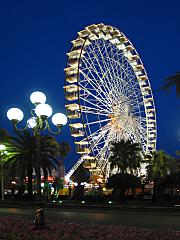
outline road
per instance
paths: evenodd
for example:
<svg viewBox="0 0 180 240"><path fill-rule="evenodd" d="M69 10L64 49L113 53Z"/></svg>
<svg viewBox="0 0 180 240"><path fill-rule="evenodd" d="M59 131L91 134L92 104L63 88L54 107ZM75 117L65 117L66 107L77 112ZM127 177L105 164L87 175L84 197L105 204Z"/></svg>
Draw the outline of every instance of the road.
<svg viewBox="0 0 180 240"><path fill-rule="evenodd" d="M120 224L124 225L141 227L149 229L152 228L165 227L170 228L177 231L180 231L180 214L170 213L162 213L140 212L131 212L103 211L81 210L77 209L73 210L59 209L49 209L44 208L45 216L46 221L48 222L48 220L61 222L65 220L68 221L72 221L96 224L105 224L120 225ZM0 216L5 215L18 216L16 215L22 216L25 218L32 219L33 222L34 214L34 209L28 208L0 208Z"/></svg>

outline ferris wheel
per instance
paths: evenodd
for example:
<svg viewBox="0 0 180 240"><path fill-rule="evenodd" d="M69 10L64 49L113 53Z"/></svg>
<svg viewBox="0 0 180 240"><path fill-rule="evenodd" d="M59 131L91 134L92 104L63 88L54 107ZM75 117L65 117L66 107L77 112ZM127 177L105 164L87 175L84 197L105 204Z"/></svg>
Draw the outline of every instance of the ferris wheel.
<svg viewBox="0 0 180 240"><path fill-rule="evenodd" d="M78 38L72 41L72 50L67 54L68 58L67 67L63 70L65 71L66 79L64 88L65 92L67 116L68 116L71 135L75 138L75 142L77 151L81 156L65 177L69 178L82 162L83 166L89 168L91 173L96 175L103 174L108 177L110 173L110 168L108 160L110 155L110 147L112 142L116 142L122 139L126 140L130 139L134 142L139 142L145 155L150 153L156 149L156 116L154 102L150 84L142 62L135 48L125 35L120 31L112 26L101 24L93 24L78 33Z"/></svg>

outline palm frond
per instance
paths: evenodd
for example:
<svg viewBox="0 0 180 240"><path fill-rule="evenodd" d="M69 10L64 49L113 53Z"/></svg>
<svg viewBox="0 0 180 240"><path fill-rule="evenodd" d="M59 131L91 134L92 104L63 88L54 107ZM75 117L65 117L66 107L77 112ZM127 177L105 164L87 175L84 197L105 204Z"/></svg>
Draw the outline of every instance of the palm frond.
<svg viewBox="0 0 180 240"><path fill-rule="evenodd" d="M177 97L180 97L180 72L176 72L175 74L168 77L164 80L164 84L157 90L162 90L168 92L169 92L173 89L171 88L174 87L176 88L176 93Z"/></svg>

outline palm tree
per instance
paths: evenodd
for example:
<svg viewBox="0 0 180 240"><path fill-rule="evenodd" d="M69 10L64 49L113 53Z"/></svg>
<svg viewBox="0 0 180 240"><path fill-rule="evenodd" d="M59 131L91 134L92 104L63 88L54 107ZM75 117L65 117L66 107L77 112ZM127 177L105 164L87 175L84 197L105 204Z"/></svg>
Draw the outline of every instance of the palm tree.
<svg viewBox="0 0 180 240"><path fill-rule="evenodd" d="M64 159L70 151L71 149L69 144L65 142L61 142L60 144L59 142L59 147L58 154L61 159L64 160Z"/></svg>
<svg viewBox="0 0 180 240"><path fill-rule="evenodd" d="M15 137L11 137L13 142L7 145L8 154L8 158L6 162L6 166L9 166L9 169L11 176L20 175L21 185L23 185L23 181L25 176L28 176L28 191L29 197L32 197L32 174L34 165L34 161L35 153L34 154L35 146L35 142L30 133L25 131L26 132L20 133L16 132L17 136Z"/></svg>
<svg viewBox="0 0 180 240"><path fill-rule="evenodd" d="M59 144L58 157L59 164L62 171L63 168L63 176L64 174L64 160L65 158L71 150L71 149L70 145L66 142L62 141L64 142L60 142Z"/></svg>
<svg viewBox="0 0 180 240"><path fill-rule="evenodd" d="M169 91L174 85L176 88L176 93L177 97L180 97L180 72L178 72L173 75L166 78L164 84L160 89L161 90Z"/></svg>
<svg viewBox="0 0 180 240"><path fill-rule="evenodd" d="M36 149L36 141L35 136L33 136L30 132L26 131L23 132L16 132L17 136L13 137L11 137L13 142L9 144L8 149L8 159L6 163L6 164L10 164L10 168L14 173L20 175L20 179L21 179L23 183L24 176L28 176L28 194L30 198L32 195L32 173L34 168L37 175ZM46 180L48 173L50 174L52 170L58 163L56 159L57 154L59 146L59 145L53 137L46 135L40 137L40 166L42 169Z"/></svg>
<svg viewBox="0 0 180 240"><path fill-rule="evenodd" d="M123 138L121 141L112 143L111 150L111 155L109 159L111 171L112 170L115 168L117 168L118 172L125 173L129 172L132 174L134 170L136 170L140 167L140 163L142 159L141 154L141 149L138 143L132 143L132 141L130 140L125 141Z"/></svg>
<svg viewBox="0 0 180 240"><path fill-rule="evenodd" d="M57 159L58 153L59 155L59 150L60 146L59 144L54 137L47 135L45 135L40 137L40 165L43 171L44 175L44 179L46 180L48 176L48 174L51 174L51 172L59 163ZM37 166L35 161L35 171Z"/></svg>
<svg viewBox="0 0 180 240"><path fill-rule="evenodd" d="M148 178L154 182L153 193L153 200L156 202L158 202L159 198L159 184L160 180L164 177L169 173L169 169L168 162L170 160L170 156L165 153L164 151L160 150L159 151L155 151L152 156L150 160L149 159L149 164L147 167Z"/></svg>
<svg viewBox="0 0 180 240"><path fill-rule="evenodd" d="M0 143L1 143L5 144L11 140L11 138L6 129L0 129Z"/></svg>

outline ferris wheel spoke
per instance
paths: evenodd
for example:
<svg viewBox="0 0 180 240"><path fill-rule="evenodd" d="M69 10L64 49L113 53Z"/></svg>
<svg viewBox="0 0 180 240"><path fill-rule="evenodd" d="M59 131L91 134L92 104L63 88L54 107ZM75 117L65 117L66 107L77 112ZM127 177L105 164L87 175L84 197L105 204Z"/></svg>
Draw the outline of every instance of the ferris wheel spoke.
<svg viewBox="0 0 180 240"><path fill-rule="evenodd" d="M111 129L107 126L103 129L105 130L103 134L103 140L101 137L102 141L99 143L101 144L101 148L105 148L103 147L105 146L102 147L102 143L106 144L107 142L107 139L110 139L112 140L108 140L108 142L113 140L111 139L113 138L110 138L111 134ZM97 144L96 142L95 144Z"/></svg>
<svg viewBox="0 0 180 240"><path fill-rule="evenodd" d="M120 55L117 54L118 57L119 58L115 59L116 54L112 55L113 56L109 59L112 59L110 60L116 63L116 69L117 69L119 73L120 70L120 73L121 79L125 78L123 76L123 74L127 76L127 79L129 79L128 74L129 76L128 72L132 73L130 72L132 71L128 71L131 70L131 67L127 65L124 64L124 56L123 58L122 54L118 54ZM126 89L125 86L122 84L121 87L123 87L123 85L125 90Z"/></svg>
<svg viewBox="0 0 180 240"><path fill-rule="evenodd" d="M101 75L99 73L97 70L97 68L94 63L90 63L92 62L88 63L90 64L90 66L89 70L90 74L94 77L95 81L98 82L98 89L102 92L106 93L104 95L104 96L107 101L109 100L107 99L106 98L106 97L108 93L109 90L107 85L106 82L103 81L103 80L104 76L104 72L102 68L103 67L100 67L101 73ZM95 72L98 77L99 81L98 81L97 80L94 76L94 74ZM97 66L99 66L97 67L101 66L99 63L99 61ZM92 70L91 72L90 70L91 68ZM102 83L102 81L103 82L103 86ZM85 61L84 63L86 64ZM101 76L102 75L102 78Z"/></svg>
<svg viewBox="0 0 180 240"><path fill-rule="evenodd" d="M109 106L107 106L105 101L102 100L104 99L101 99L94 94L86 88L83 87L85 86L83 86L80 84L79 84L81 88L81 90L82 90L95 99L100 103L101 103L102 107L103 105L105 109L106 108Z"/></svg>
<svg viewBox="0 0 180 240"><path fill-rule="evenodd" d="M131 99L131 102L134 102L134 98L133 98L135 93L134 92L130 92L128 98ZM139 101L137 102L142 101L142 99L141 101L142 97L139 93L137 96L136 94L135 102L136 102ZM138 97L138 95L139 95L139 96Z"/></svg>
<svg viewBox="0 0 180 240"><path fill-rule="evenodd" d="M91 144L92 144L92 150L94 155L97 155L97 152L100 152L103 144L105 144L105 136L107 133L107 131L109 131L107 128L105 132L105 130L103 131L102 132L96 141L91 142L90 140Z"/></svg>
<svg viewBox="0 0 180 240"><path fill-rule="evenodd" d="M99 164L101 167L102 169L104 165L105 168L105 162L106 164L109 158L110 152L110 150L108 146L110 146L110 142L108 138L107 138L105 143L103 147L103 149L102 147L98 153L97 152L96 158L99 159ZM104 157L106 154L107 156L106 158Z"/></svg>
<svg viewBox="0 0 180 240"><path fill-rule="evenodd" d="M116 98L117 98L119 94L119 90L120 90L115 82L114 82L116 77L114 73L114 76L112 75L113 71L113 65L109 68L107 68L106 73L107 77L109 73L110 78L108 78L112 80L109 81L110 88L109 92L113 93L115 99Z"/></svg>
<svg viewBox="0 0 180 240"><path fill-rule="evenodd" d="M112 49L108 52L107 53L107 49L105 46L106 59L108 60L106 61L107 63L108 68L107 66L108 69L109 67L113 70L114 66L115 65L111 63L114 63L112 62L112 58L110 57L110 53L113 52L114 49ZM114 79L114 75L113 78L111 79ZM112 66L113 66L113 67L112 68ZM113 72L114 72L115 71L113 71ZM115 85L116 87L116 84Z"/></svg>
<svg viewBox="0 0 180 240"><path fill-rule="evenodd" d="M82 106L81 108L81 112L83 112L87 114L99 115L106 116L107 118L107 113L102 113L104 112L97 111L97 109L89 108L91 107L86 107Z"/></svg>
<svg viewBox="0 0 180 240"><path fill-rule="evenodd" d="M107 53L107 60L110 66L111 66L113 62L113 65L116 65L116 67L115 67L117 71L118 75L120 75L121 79L123 78L123 74L127 73L126 72L126 69L123 63L123 58L122 54L117 55L119 56L119 60L118 58L119 61L117 61L114 57ZM111 50L110 52L112 52ZM121 86L122 88L122 85Z"/></svg>
<svg viewBox="0 0 180 240"><path fill-rule="evenodd" d="M140 142L142 146L142 139L144 139L144 141L147 141L146 136L146 131L143 131L143 129L139 129L139 128L135 131L133 131L134 129L132 131L132 133L135 137L137 142Z"/></svg>
<svg viewBox="0 0 180 240"><path fill-rule="evenodd" d="M133 85L131 86L130 87L130 82L131 84L130 79L128 75L126 78L129 79L128 81L125 79L121 78L120 81L117 81L117 85L118 85L120 89L123 89L121 91L125 93L126 96L131 97L128 95L131 95L133 91L134 87Z"/></svg>
<svg viewBox="0 0 180 240"><path fill-rule="evenodd" d="M125 92L128 93L128 89L132 89L130 88L129 87L129 83L123 80L122 75L122 74L121 72L119 77L119 72L117 72L117 75L114 71L114 78L113 78L114 80L113 89L117 89L118 93L120 89L121 92L124 92L125 89ZM113 70L113 66L112 68L113 65L111 63L111 67ZM124 81L124 84L122 84L122 81ZM127 94L125 94L127 95L129 94Z"/></svg>
<svg viewBox="0 0 180 240"><path fill-rule="evenodd" d="M88 122L88 125L91 125L104 122L110 122L112 120L110 119L102 119L104 120L99 120L91 122ZM86 125L86 124L85 123L85 125Z"/></svg>
<svg viewBox="0 0 180 240"><path fill-rule="evenodd" d="M104 136L109 129L108 130L107 126L104 126L102 127L96 131L92 133L88 136L88 141L91 147L92 152L95 156L96 155L96 151L98 151L101 149L98 147L98 143L101 144L102 144L102 140L104 137ZM86 141L87 139L85 138L81 141Z"/></svg>
<svg viewBox="0 0 180 240"><path fill-rule="evenodd" d="M84 102L83 105L84 105L83 108L85 109L86 107L90 109L90 108L95 110L96 111L104 112L104 113L108 114L112 111L111 110L109 111L102 106L105 106L101 104L101 106L97 101L96 99L94 103L93 101L94 99L85 98L84 94L82 97L80 94L80 99ZM86 102L88 105L87 107L85 104ZM84 99L83 97L84 95Z"/></svg>
<svg viewBox="0 0 180 240"><path fill-rule="evenodd" d="M98 83L98 86L96 83L97 81L94 77L92 73L91 75L93 76L93 80L92 78L88 78L90 77L84 72L82 72L82 74L85 78L89 86L90 84L93 90L98 92L98 97L102 99L105 99L105 101L108 103L106 99L105 98L106 95L107 94L102 92L100 87ZM83 81L82 83L81 81L80 86L82 86ZM86 89L88 89L87 86L86 84Z"/></svg>
<svg viewBox="0 0 180 240"><path fill-rule="evenodd" d="M97 131L95 133L96 135L92 134L94 135L90 134L91 137L90 142L90 143L94 144L96 146L101 143L102 143L101 141L102 137L103 139L105 135L109 130L109 127L106 125L99 128L102 130L100 131L101 132ZM97 134L99 132L98 136Z"/></svg>
<svg viewBox="0 0 180 240"><path fill-rule="evenodd" d="M93 74L91 72L91 76L94 78L89 78L89 76L83 71L81 72L84 77L87 81L88 85L89 83L95 91L98 91L98 97L102 98L100 99L104 99L104 100L108 105L109 107L109 103L107 98L106 100L106 91L105 94L103 90L102 92L102 90L99 84L97 84L97 80ZM80 82L80 86L84 88L84 89L88 89L83 87L85 86L82 86L82 82ZM103 96L102 94L103 93Z"/></svg>
<svg viewBox="0 0 180 240"><path fill-rule="evenodd" d="M109 82L109 86L111 86L111 88L115 89L116 88L117 90L116 91L113 91L114 93L119 92L119 89L116 88L116 84L113 84L113 81ZM105 77L107 75L108 72L110 73L112 71L111 68L113 68L113 66L110 67L110 69L107 69L106 72L104 72L104 76L103 77ZM115 77L114 76L111 76L111 79L114 79ZM109 79L109 77L106 78ZM112 92L112 91L111 92Z"/></svg>
<svg viewBox="0 0 180 240"><path fill-rule="evenodd" d="M123 57L121 52L121 54L117 54L119 53L119 49L115 54L113 54L112 58L115 62L114 65L114 71L116 72L116 76L119 76L120 74L120 78L123 79L123 73L126 72L123 64L121 64L122 67L121 68L119 63L121 62L123 63ZM124 88L122 89L125 90L127 89L125 87L122 83L120 86L118 81L117 85L118 83L118 87ZM115 59L115 57L116 53L119 57L119 62Z"/></svg>
<svg viewBox="0 0 180 240"><path fill-rule="evenodd" d="M118 86L119 89L121 89L121 91L125 93L126 97L132 90L131 91L132 87L130 87L130 82L126 80L128 79L125 79L130 77L127 76L124 80L124 76L123 78L122 74L121 72L119 78L118 76L116 77L117 81L116 82Z"/></svg>
<svg viewBox="0 0 180 240"><path fill-rule="evenodd" d="M100 53L100 56L102 60L100 63L100 60L96 60L98 61L98 65L101 66L101 71L103 75L102 76L102 80L105 79L103 86L105 85L109 90L108 90L109 92L112 91L113 87L114 75L113 77L112 72L113 66L109 66L106 64L106 60L101 51L100 47L98 45L98 49ZM105 69L104 71L103 67L101 65L103 65ZM117 92L115 91L114 91L115 93ZM102 64L101 63L102 61Z"/></svg>
<svg viewBox="0 0 180 240"><path fill-rule="evenodd" d="M105 65L105 61L100 48L99 47L98 45L98 50L100 54L102 60L100 63L100 61L97 57L96 60L98 64L97 65L100 69L102 73L102 80L103 78L106 79L106 80L105 82L104 80L103 88L104 86L105 88L104 83L105 85L107 80L108 84L107 87L108 90L111 86L112 81L111 81L109 81L109 78L112 80L113 78L111 75L110 71L108 69L106 65L106 70L103 69L103 66L100 65ZM109 71L110 75L108 76L107 72L108 73ZM94 71L96 71L95 66L94 67Z"/></svg>
<svg viewBox="0 0 180 240"><path fill-rule="evenodd" d="M120 75L120 81L117 81L117 84L120 89L123 89L120 91L124 92L124 93L127 97L131 91L132 92L133 87L134 88L133 84L129 84L131 83L131 78L129 73L129 75L125 73L125 74L121 72Z"/></svg>
<svg viewBox="0 0 180 240"><path fill-rule="evenodd" d="M128 80L129 79L128 77L131 72L131 67L126 64L125 61L124 57L121 55L120 57L119 55L117 60L113 58L113 60L116 64L118 68L118 70L121 70L121 76L122 78L124 74Z"/></svg>
<svg viewBox="0 0 180 240"><path fill-rule="evenodd" d="M101 144L101 146L104 142L104 146L99 147L99 149L96 145L93 149L93 153L95 156L95 158L100 159L98 158L102 157L102 153L105 148L106 150L106 145L107 141L103 141Z"/></svg>
<svg viewBox="0 0 180 240"><path fill-rule="evenodd" d="M81 105L81 111L83 112L95 114L99 113L105 116L107 116L111 113L109 112L105 109L100 109L94 108L89 106Z"/></svg>
<svg viewBox="0 0 180 240"><path fill-rule="evenodd" d="M92 144L94 141L95 143L99 141L100 138L101 140L101 137L107 132L105 131L109 131L109 128L107 126L103 126L101 127L97 130L93 132L91 132L88 136L89 143Z"/></svg>
<svg viewBox="0 0 180 240"><path fill-rule="evenodd" d="M98 61L97 62L101 69L101 71L104 77L105 75L106 77L107 73L109 73L109 77L107 75L107 80L109 79L110 76L111 81L109 83L108 89L113 79L113 76L112 76L110 71L108 71L109 67L106 63L106 59L103 53L102 52L101 47L100 49L100 45L97 44L97 47L99 52L99 56L100 58L96 60ZM106 49L105 45L104 48L105 49ZM105 68L106 70L103 69ZM100 60L101 59L101 62Z"/></svg>

